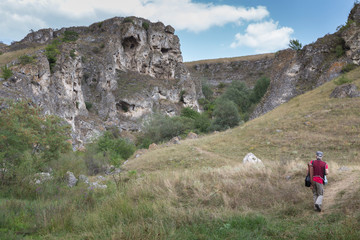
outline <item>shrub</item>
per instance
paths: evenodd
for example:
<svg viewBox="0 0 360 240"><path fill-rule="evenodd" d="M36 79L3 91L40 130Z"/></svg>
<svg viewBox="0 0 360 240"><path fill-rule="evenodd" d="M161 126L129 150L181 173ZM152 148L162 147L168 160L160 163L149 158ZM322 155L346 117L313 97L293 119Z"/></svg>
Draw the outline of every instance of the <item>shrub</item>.
<svg viewBox="0 0 360 240"><path fill-rule="evenodd" d="M213 92L210 86L204 81L202 81L202 91L204 95L207 100L211 100L213 97Z"/></svg>
<svg viewBox="0 0 360 240"><path fill-rule="evenodd" d="M186 93L186 91L185 90L181 90L179 94L180 100L180 102L184 102L184 96Z"/></svg>
<svg viewBox="0 0 360 240"><path fill-rule="evenodd" d="M349 63L344 66L343 67L341 71L342 73L346 73L351 71L355 69L358 65L357 65L353 63Z"/></svg>
<svg viewBox="0 0 360 240"><path fill-rule="evenodd" d="M219 83L217 87L220 89L222 89L226 87L226 84L222 82L220 83Z"/></svg>
<svg viewBox="0 0 360 240"><path fill-rule="evenodd" d="M73 49L70 51L70 57L73 59L77 58L76 57L75 51L77 50Z"/></svg>
<svg viewBox="0 0 360 240"><path fill-rule="evenodd" d="M144 130L144 134L141 138L151 140L151 142L156 143L163 141L169 140L174 137L179 135L184 134L188 131L192 130L194 127L194 120L190 118L184 117L174 117L170 118L170 117L158 114L154 114L149 120L149 121L145 123Z"/></svg>
<svg viewBox="0 0 360 240"><path fill-rule="evenodd" d="M289 45L290 48L294 50L298 51L302 49L302 44L298 41L300 40L295 39L291 39L293 40L290 40Z"/></svg>
<svg viewBox="0 0 360 240"><path fill-rule="evenodd" d="M62 40L65 42L69 42L76 41L78 38L79 34L77 32L73 31L66 30L65 32L64 30L64 34Z"/></svg>
<svg viewBox="0 0 360 240"><path fill-rule="evenodd" d="M149 28L149 23L148 22L144 22L143 21L142 26L145 30L148 30Z"/></svg>
<svg viewBox="0 0 360 240"><path fill-rule="evenodd" d="M256 83L252 92L251 99L252 102L254 103L258 103L265 94L267 90L269 85L270 85L270 79L266 77L261 77L263 78L258 79Z"/></svg>
<svg viewBox="0 0 360 240"><path fill-rule="evenodd" d="M90 102L85 102L86 109L89 110L92 108L92 103Z"/></svg>
<svg viewBox="0 0 360 240"><path fill-rule="evenodd" d="M131 17L126 17L123 21L124 23L128 23L129 21L129 23L133 23L133 21Z"/></svg>
<svg viewBox="0 0 360 240"><path fill-rule="evenodd" d="M35 59L35 57L33 56L23 55L19 57L20 64L24 65L34 63Z"/></svg>
<svg viewBox="0 0 360 240"><path fill-rule="evenodd" d="M119 137L114 136L114 134L108 131L107 131L96 141L97 145L98 151L104 153L104 154L108 154L110 163L117 166L121 164L122 162L123 161L127 159L134 153L136 149L134 144L127 140Z"/></svg>
<svg viewBox="0 0 360 240"><path fill-rule="evenodd" d="M225 129L234 127L238 125L240 120L240 116L238 110L238 109L235 103L227 99L220 99L216 104L215 111L214 109L213 115L214 119L211 125L212 130L225 130Z"/></svg>
<svg viewBox="0 0 360 240"><path fill-rule="evenodd" d="M2 73L1 77L5 79L6 80L10 78L13 74L13 73L10 68L9 69L6 65L1 68Z"/></svg>
<svg viewBox="0 0 360 240"><path fill-rule="evenodd" d="M197 118L196 116L194 124L195 128L195 129L199 130L199 131L204 133L208 132L211 125L211 122L206 112L203 113L201 113Z"/></svg>
<svg viewBox="0 0 360 240"><path fill-rule="evenodd" d="M191 108L187 107L186 107L182 109L181 112L180 116L189 118L194 119L195 119L200 116L200 113L199 113Z"/></svg>
<svg viewBox="0 0 360 240"><path fill-rule="evenodd" d="M335 80L334 82L336 85L340 85L348 83L350 83L353 81L349 79L343 75L342 76Z"/></svg>
<svg viewBox="0 0 360 240"><path fill-rule="evenodd" d="M342 45L337 45L335 48L335 54L337 58L338 58L344 55L345 53L344 49Z"/></svg>
<svg viewBox="0 0 360 240"><path fill-rule="evenodd" d="M211 122L206 112L201 114L198 112L192 109L187 107L188 108L183 108L181 112L181 117L184 117L189 118L194 120L194 129L192 130L197 130L201 132L208 132Z"/></svg>
<svg viewBox="0 0 360 240"><path fill-rule="evenodd" d="M47 167L49 162L58 159L61 152L66 152L70 150L69 143L65 142L70 138L70 127L66 124L58 117L49 115L43 116L41 111L38 107L33 107L31 103L26 101L15 102L7 101L1 101L1 105L6 107L0 111L0 165L7 170L3 176L3 181L9 184L14 180L25 179L31 172L40 171Z"/></svg>
<svg viewBox="0 0 360 240"><path fill-rule="evenodd" d="M51 44L47 45L46 49L45 47L45 54L48 60L51 73L55 72L54 71L54 68L56 64L57 58L57 56L60 52L58 48L58 47L60 43L59 41L53 41Z"/></svg>

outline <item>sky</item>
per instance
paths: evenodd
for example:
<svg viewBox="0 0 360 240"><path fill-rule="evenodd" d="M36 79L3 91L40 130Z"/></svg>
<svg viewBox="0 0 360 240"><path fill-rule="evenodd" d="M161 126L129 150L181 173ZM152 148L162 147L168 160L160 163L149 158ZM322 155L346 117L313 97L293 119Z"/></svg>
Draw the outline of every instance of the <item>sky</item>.
<svg viewBox="0 0 360 240"><path fill-rule="evenodd" d="M121 17L134 16L145 18L153 22L161 21L166 25L172 25L176 30L175 34L179 36L183 58L185 62L199 60L242 56L273 52L288 48L290 39L297 39L304 45L314 42L318 38L330 33L334 33L339 25L345 24L350 11L354 4L354 0L304 0L300 1L290 0L140 0L0 0L0 41L7 44L23 39L31 30L35 31L44 28L58 28L76 26L88 26L93 23L117 16Z"/></svg>

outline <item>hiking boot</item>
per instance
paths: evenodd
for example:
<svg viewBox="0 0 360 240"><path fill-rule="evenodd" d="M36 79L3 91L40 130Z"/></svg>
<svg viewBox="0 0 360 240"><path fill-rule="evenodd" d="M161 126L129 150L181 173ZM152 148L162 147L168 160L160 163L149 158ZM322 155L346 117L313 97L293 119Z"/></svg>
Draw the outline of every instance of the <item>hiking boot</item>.
<svg viewBox="0 0 360 240"><path fill-rule="evenodd" d="M315 204L315 207L318 212L321 212L321 208L319 204Z"/></svg>

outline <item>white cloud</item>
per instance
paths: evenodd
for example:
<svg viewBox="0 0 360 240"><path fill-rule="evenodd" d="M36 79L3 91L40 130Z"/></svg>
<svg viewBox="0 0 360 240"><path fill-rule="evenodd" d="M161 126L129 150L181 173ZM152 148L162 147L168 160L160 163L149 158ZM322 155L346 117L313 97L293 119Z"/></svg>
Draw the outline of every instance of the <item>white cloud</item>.
<svg viewBox="0 0 360 240"><path fill-rule="evenodd" d="M258 23L249 24L246 30L245 34L236 33L235 37L235 41L231 45L232 48L243 46L249 47L255 49L256 53L261 53L270 52L285 48L287 47L290 40L290 35L295 31L291 28L287 27L283 27L279 28L279 22L269 21Z"/></svg>
<svg viewBox="0 0 360 240"><path fill-rule="evenodd" d="M49 27L73 26L78 24L83 25L88 25L94 22L117 16L136 16L146 18L152 21L161 21L165 24L170 24L178 30L187 30L195 32L203 31L215 26L222 26L228 23L242 23L246 21L258 21L270 15L266 8L261 6L249 8L231 6L227 5L219 5L200 3L196 3L191 0L0 0L0 14L2 18L0 25L0 40L5 39L17 39L24 37L30 29L36 30L40 28Z"/></svg>

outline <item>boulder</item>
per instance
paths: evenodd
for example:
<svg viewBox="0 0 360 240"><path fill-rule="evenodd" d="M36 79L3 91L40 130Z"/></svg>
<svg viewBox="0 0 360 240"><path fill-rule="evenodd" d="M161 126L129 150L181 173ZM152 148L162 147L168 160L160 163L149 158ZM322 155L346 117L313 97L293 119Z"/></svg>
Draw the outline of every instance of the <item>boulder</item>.
<svg viewBox="0 0 360 240"><path fill-rule="evenodd" d="M149 150L153 150L157 148L157 144L153 143L150 145L149 146Z"/></svg>
<svg viewBox="0 0 360 240"><path fill-rule="evenodd" d="M95 189L106 189L107 187L108 186L104 184L100 184L97 182L91 182L89 185L88 189L92 190Z"/></svg>
<svg viewBox="0 0 360 240"><path fill-rule="evenodd" d="M67 172L66 174L67 178L67 185L70 187L74 187L76 184L78 180L74 175L72 172L68 171Z"/></svg>
<svg viewBox="0 0 360 240"><path fill-rule="evenodd" d="M179 137L175 137L171 139L170 142L170 143L175 144L182 144L180 142L180 138Z"/></svg>
<svg viewBox="0 0 360 240"><path fill-rule="evenodd" d="M244 157L243 161L244 165L246 163L261 163L263 162L252 153L249 153Z"/></svg>
<svg viewBox="0 0 360 240"><path fill-rule="evenodd" d="M35 184L41 184L46 181L53 179L53 178L50 173L46 172L43 172L35 174L35 178L34 180Z"/></svg>
<svg viewBox="0 0 360 240"><path fill-rule="evenodd" d="M79 181L82 182L87 183L85 184L89 184L89 180L87 176L83 175L80 175L79 177Z"/></svg>
<svg viewBox="0 0 360 240"><path fill-rule="evenodd" d="M199 136L195 133L191 132L187 135L187 139L197 139L198 137Z"/></svg>
<svg viewBox="0 0 360 240"><path fill-rule="evenodd" d="M360 91L357 90L357 86L353 84L345 84L347 85L342 85L335 88L333 92L331 93L330 97L333 98L345 98L350 97L348 98L360 97Z"/></svg>

